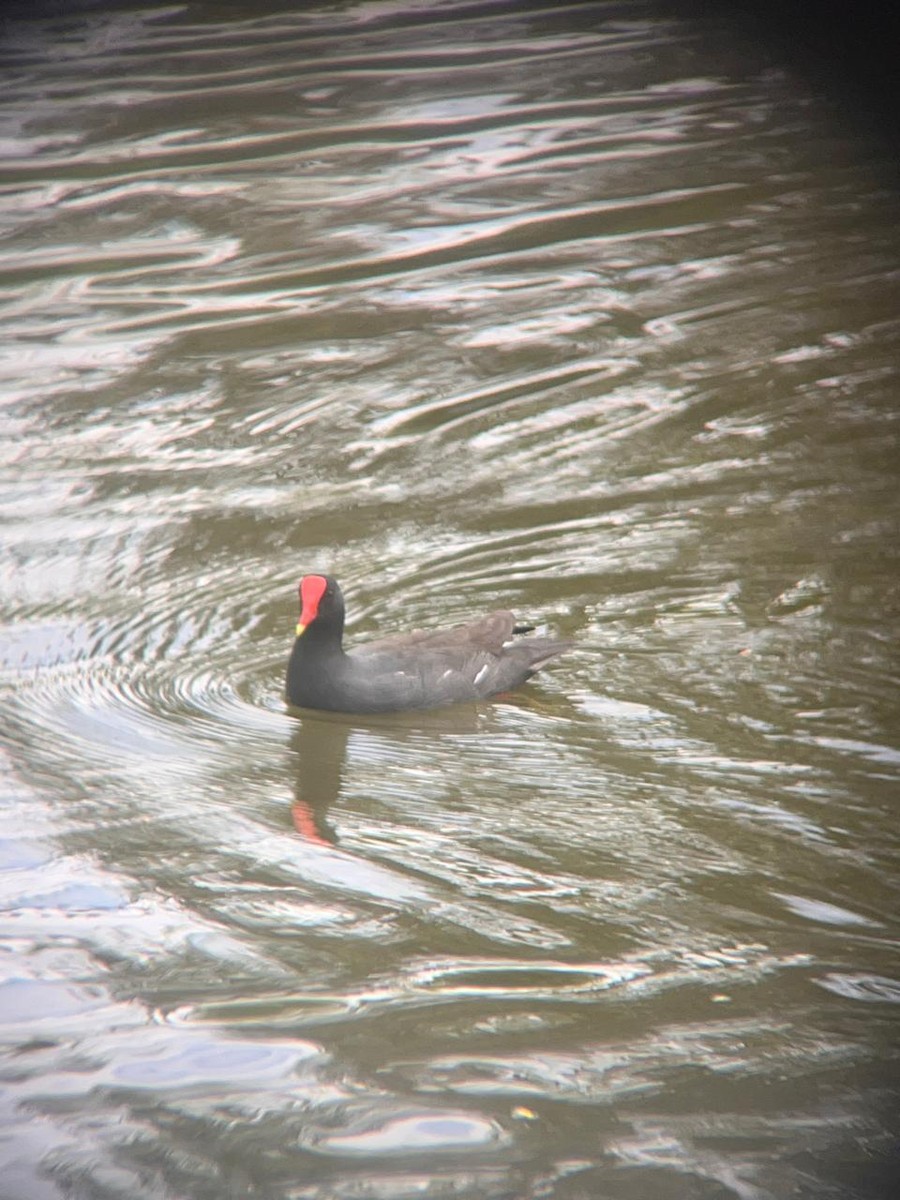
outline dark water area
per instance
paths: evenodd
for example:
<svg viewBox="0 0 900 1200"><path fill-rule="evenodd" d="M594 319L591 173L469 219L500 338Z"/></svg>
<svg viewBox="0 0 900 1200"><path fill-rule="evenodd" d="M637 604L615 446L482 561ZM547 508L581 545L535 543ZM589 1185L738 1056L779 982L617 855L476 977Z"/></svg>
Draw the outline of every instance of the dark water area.
<svg viewBox="0 0 900 1200"><path fill-rule="evenodd" d="M725 15L644 3L187 4L57 5L6 17L0 102L0 540L0 904L1 1200L596 1199L878 1200L896 1194L900 554L897 201L892 146L813 79L780 40L753 39ZM367 719L288 710L282 695L301 575L334 573L348 596L348 640L458 621L499 606L577 644L520 691L477 705Z"/></svg>

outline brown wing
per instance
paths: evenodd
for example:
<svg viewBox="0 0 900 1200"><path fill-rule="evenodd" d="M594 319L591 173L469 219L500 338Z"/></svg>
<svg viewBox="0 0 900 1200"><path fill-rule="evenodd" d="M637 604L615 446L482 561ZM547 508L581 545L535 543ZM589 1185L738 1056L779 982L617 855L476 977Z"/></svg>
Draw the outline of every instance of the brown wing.
<svg viewBox="0 0 900 1200"><path fill-rule="evenodd" d="M506 610L498 610L468 623L443 629L414 631L390 636L354 646L353 655L399 651L414 647L422 649L449 650L455 648L498 654L502 652L504 643L512 637L515 621L513 613Z"/></svg>

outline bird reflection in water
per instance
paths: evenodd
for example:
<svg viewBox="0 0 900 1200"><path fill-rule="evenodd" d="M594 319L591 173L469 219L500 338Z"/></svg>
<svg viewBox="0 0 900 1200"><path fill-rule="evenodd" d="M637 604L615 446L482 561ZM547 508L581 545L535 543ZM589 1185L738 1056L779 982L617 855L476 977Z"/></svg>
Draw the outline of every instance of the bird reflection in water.
<svg viewBox="0 0 900 1200"><path fill-rule="evenodd" d="M352 727L342 722L325 720L306 714L298 721L290 742L290 749L295 761L294 796L291 806L291 818L297 833L306 841L324 846L335 845L338 840L335 829L326 821L326 813L339 796L347 755L347 745Z"/></svg>
<svg viewBox="0 0 900 1200"><path fill-rule="evenodd" d="M354 780L363 778L376 766L387 776L411 756L411 742L417 743L414 756L417 760L426 753L429 740L478 734L491 722L491 704L475 703L422 712L363 717L290 709L298 718L290 742L290 752L294 759L294 795L291 806L291 819L297 833L308 843L334 847L339 841L337 831L327 818L328 811L338 800L343 788L354 789Z"/></svg>

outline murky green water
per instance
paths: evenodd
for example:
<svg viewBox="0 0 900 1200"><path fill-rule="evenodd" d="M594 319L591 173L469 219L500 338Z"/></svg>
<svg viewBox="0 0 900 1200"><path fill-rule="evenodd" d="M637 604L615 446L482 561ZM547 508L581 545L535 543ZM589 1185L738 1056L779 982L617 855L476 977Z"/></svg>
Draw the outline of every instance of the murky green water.
<svg viewBox="0 0 900 1200"><path fill-rule="evenodd" d="M222 6L70 7L9 22L2 99L2 711L2 1172L3 1200L291 1198L871 1198L892 1195L896 1112L898 683L897 203L886 183L887 150L828 109L764 47L743 42L724 22L677 19L645 4ZM287 713L280 694L303 572L331 570L348 593L350 638L455 620L505 605L579 644L519 694L482 706L367 721Z"/></svg>

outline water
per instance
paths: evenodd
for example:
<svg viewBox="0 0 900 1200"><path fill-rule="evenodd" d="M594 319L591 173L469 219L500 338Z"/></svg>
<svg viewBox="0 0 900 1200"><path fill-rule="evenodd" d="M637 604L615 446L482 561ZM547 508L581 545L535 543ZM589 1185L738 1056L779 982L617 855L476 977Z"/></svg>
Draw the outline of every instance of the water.
<svg viewBox="0 0 900 1200"><path fill-rule="evenodd" d="M776 54L717 19L686 19L649 4L229 6L73 6L10 20L4 40L2 453L3 977L3 1198L543 1198L883 1197L895 1187L898 728L897 231L887 148L820 98ZM280 696L302 573L329 569L345 586L349 638L457 620L504 605L578 643L523 691L486 705L368 720L288 713Z"/></svg>

